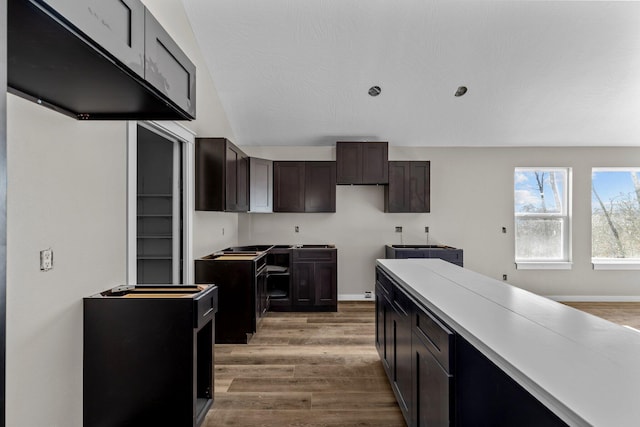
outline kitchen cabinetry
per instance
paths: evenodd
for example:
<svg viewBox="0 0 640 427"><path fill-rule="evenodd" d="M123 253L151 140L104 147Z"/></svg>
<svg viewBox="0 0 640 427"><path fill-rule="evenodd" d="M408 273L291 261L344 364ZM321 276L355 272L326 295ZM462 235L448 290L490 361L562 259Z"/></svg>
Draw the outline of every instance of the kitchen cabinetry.
<svg viewBox="0 0 640 427"><path fill-rule="evenodd" d="M388 142L336 142L336 149L337 179L337 185L346 184L388 184Z"/></svg>
<svg viewBox="0 0 640 427"><path fill-rule="evenodd" d="M145 11L145 79L158 90L191 115L195 117L196 97L196 69L194 65L149 11Z"/></svg>
<svg viewBox="0 0 640 427"><path fill-rule="evenodd" d="M183 285L162 286L146 285L106 291L83 300L83 423L85 427L113 427L141 425L200 426L214 399L213 379L215 315L218 305L217 287L210 285L187 286Z"/></svg>
<svg viewBox="0 0 640 427"><path fill-rule="evenodd" d="M266 280L267 275L266 264L266 252L247 254L239 253L215 253L195 260L195 283L215 283L219 289L219 299L221 303L218 312L216 328L216 343L247 343L257 330L261 318L268 309L269 304Z"/></svg>
<svg viewBox="0 0 640 427"><path fill-rule="evenodd" d="M271 249L267 255L267 291L270 301L270 311L291 311L292 294L291 289L291 271L292 249L288 246L276 246Z"/></svg>
<svg viewBox="0 0 640 427"><path fill-rule="evenodd" d="M76 0L43 0L51 7L87 36L141 77L144 77L145 25L145 8L141 0L123 0L119 1L87 0L80 2Z"/></svg>
<svg viewBox="0 0 640 427"><path fill-rule="evenodd" d="M563 426L567 425L506 373L420 302L415 295L416 290L407 289L378 266L376 270L376 347L407 425L419 427L428 426L475 426L479 425L504 426ZM452 287L452 296L460 285L448 277L438 275L439 286ZM419 278L421 288L426 289L424 281L433 276L431 270L423 269L414 277ZM416 268L417 264L411 263L405 271ZM455 273L464 274L461 269ZM479 298L486 296L473 294Z"/></svg>
<svg viewBox="0 0 640 427"><path fill-rule="evenodd" d="M439 258L459 266L463 268L463 250L444 245L385 245L385 258L390 259L426 258Z"/></svg>
<svg viewBox="0 0 640 427"><path fill-rule="evenodd" d="M250 179L249 190L249 195L250 207L249 212L256 213L268 213L273 212L273 162L270 160L249 157L249 175Z"/></svg>
<svg viewBox="0 0 640 427"><path fill-rule="evenodd" d="M337 252L336 248L314 249L292 249L292 264L292 310L309 311L337 311Z"/></svg>
<svg viewBox="0 0 640 427"><path fill-rule="evenodd" d="M273 165L274 169L274 212L336 212L336 163L331 161L275 161Z"/></svg>
<svg viewBox="0 0 640 427"><path fill-rule="evenodd" d="M385 212L397 213L408 212L430 212L430 161L403 161L401 162L393 161L388 163L389 167L389 184L385 188Z"/></svg>
<svg viewBox="0 0 640 427"><path fill-rule="evenodd" d="M8 56L8 85L13 93L78 119L154 120L181 120L196 118L196 85L195 66L139 0L104 1L90 0L79 2L72 0L22 0L8 2Z"/></svg>
<svg viewBox="0 0 640 427"><path fill-rule="evenodd" d="M195 168L196 184L195 209L208 211L246 212L248 208L248 156L230 141L224 138L197 138L195 150L196 163Z"/></svg>

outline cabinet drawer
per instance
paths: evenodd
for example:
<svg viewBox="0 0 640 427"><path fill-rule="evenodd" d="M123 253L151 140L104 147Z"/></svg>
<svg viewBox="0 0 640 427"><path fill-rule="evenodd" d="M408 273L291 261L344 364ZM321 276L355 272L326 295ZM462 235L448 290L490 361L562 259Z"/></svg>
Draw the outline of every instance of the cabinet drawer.
<svg viewBox="0 0 640 427"><path fill-rule="evenodd" d="M414 333L422 339L425 345L441 365L447 372L451 372L451 361L453 354L453 347L454 333L427 311L417 306L415 314Z"/></svg>
<svg viewBox="0 0 640 427"><path fill-rule="evenodd" d="M410 316L412 312L412 307L415 305L406 293L396 286L393 290L393 297L392 299L395 312L403 316Z"/></svg>
<svg viewBox="0 0 640 427"><path fill-rule="evenodd" d="M336 257L337 251L334 249L293 249L293 261L336 261Z"/></svg>
<svg viewBox="0 0 640 427"><path fill-rule="evenodd" d="M195 328L199 328L211 318L218 310L218 290L217 286L211 286L210 288L196 299L194 299L195 308L194 312L196 317L194 320L194 324Z"/></svg>
<svg viewBox="0 0 640 427"><path fill-rule="evenodd" d="M391 281L391 280L381 269L377 268L376 271L376 282L384 292L385 296L390 300L392 299L393 288L394 286Z"/></svg>

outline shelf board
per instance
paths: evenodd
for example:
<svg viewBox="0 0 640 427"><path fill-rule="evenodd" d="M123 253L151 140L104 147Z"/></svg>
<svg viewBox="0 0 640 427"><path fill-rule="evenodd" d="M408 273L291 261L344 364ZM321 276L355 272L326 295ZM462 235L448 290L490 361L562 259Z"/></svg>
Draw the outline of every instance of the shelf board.
<svg viewBox="0 0 640 427"><path fill-rule="evenodd" d="M147 194L138 194L137 197L142 198L172 198L173 196L172 194L166 193L167 194L162 193L152 194L154 193L151 193Z"/></svg>
<svg viewBox="0 0 640 427"><path fill-rule="evenodd" d="M137 239L171 239L173 238L172 235L165 235L167 234L162 235L158 234L156 235L150 234L152 235L139 235L138 234Z"/></svg>
<svg viewBox="0 0 640 427"><path fill-rule="evenodd" d="M139 260L171 260L174 259L170 256L137 256L136 259Z"/></svg>
<svg viewBox="0 0 640 427"><path fill-rule="evenodd" d="M140 218L152 217L159 218L163 217L166 218L171 218L174 216L170 214L138 214L137 217Z"/></svg>

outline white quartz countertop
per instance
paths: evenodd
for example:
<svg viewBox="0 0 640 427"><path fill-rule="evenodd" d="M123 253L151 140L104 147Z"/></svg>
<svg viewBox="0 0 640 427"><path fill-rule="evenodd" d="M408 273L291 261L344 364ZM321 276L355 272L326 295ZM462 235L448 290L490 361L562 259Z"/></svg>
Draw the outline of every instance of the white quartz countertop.
<svg viewBox="0 0 640 427"><path fill-rule="evenodd" d="M491 278L437 259L381 259L376 262L415 299L433 312L562 419L570 425L611 427L640 426L640 333Z"/></svg>

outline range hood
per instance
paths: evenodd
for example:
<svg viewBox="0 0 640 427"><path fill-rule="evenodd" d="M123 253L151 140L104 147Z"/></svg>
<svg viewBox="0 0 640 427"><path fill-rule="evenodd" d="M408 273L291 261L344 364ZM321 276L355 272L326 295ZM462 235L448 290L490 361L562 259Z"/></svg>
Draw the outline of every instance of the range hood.
<svg viewBox="0 0 640 427"><path fill-rule="evenodd" d="M99 119L122 120L192 120L194 115L182 109L161 92L111 55L50 8L36 1L24 0L9 0L7 4L8 10L8 51L7 55L8 91L75 118L83 120Z"/></svg>

